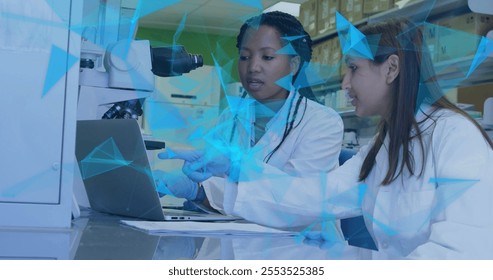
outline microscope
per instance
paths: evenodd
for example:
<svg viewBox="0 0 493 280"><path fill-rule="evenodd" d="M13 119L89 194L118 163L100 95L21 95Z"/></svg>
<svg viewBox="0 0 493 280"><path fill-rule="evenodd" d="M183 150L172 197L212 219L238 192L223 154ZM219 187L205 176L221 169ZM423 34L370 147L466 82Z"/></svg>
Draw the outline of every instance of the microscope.
<svg viewBox="0 0 493 280"><path fill-rule="evenodd" d="M172 77L181 75L203 66L203 59L201 55L188 53L183 46L177 45L158 47L151 47L149 40L135 40L136 20L137 1L115 0L83 0L83 23L80 62L78 103L77 108L77 120L114 119L138 119L143 113L142 105L145 99L155 91L155 77ZM80 174L74 182L74 205L89 206ZM150 139L144 139L147 150L156 150L164 147L164 143ZM77 209L72 210L76 213Z"/></svg>
<svg viewBox="0 0 493 280"><path fill-rule="evenodd" d="M124 39L110 45L105 49L88 41L82 41L79 84L78 120L101 119L137 119L143 112L142 107L144 99L149 96L154 89L154 76L165 77L179 76L204 65L202 55L188 54L184 47L178 45L162 47L151 47L148 40L128 40Z"/></svg>
<svg viewBox="0 0 493 280"><path fill-rule="evenodd" d="M142 6L147 3L140 1L118 0L83 0L83 21L80 62L78 107L77 114L77 120L128 118L136 119L143 114L142 106L144 99L150 96L154 90L155 76L164 77L179 76L204 65L202 55L189 54L183 46L176 45L160 47L151 47L149 40L134 40L138 24L138 17L142 15Z"/></svg>

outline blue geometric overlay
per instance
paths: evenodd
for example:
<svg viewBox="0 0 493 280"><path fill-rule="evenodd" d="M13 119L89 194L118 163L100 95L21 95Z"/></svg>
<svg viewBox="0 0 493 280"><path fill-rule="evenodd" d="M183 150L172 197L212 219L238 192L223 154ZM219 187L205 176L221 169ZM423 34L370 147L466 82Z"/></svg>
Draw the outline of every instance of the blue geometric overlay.
<svg viewBox="0 0 493 280"><path fill-rule="evenodd" d="M128 166L133 162L125 160L112 137L105 141L99 145L92 151L82 160L80 161L81 173L83 180L124 166Z"/></svg>
<svg viewBox="0 0 493 280"><path fill-rule="evenodd" d="M214 75L219 78L223 102L234 117L215 127L218 117L216 111L204 105L203 119L197 120L182 110L183 106L166 99L169 93L155 87L153 93L161 98L159 102L150 98L145 102L145 128L157 135L166 137L166 141L171 140L188 130L189 136L183 144L197 148L203 141L210 147L208 157L213 158L219 154L254 162L253 154L260 151L258 147L247 149L251 140L246 136L253 128L250 109L256 105L252 97L241 98L228 93L228 83L237 82L236 66L238 57L225 52L236 39L234 34L223 40L228 46L223 46L221 40L210 40L218 43L203 42L201 47L210 51L214 64ZM430 55L436 75L422 71L419 87L420 96L426 96L430 86L438 76L438 83L443 90L454 88L471 78L484 63L492 59L493 49L493 40L480 35L444 27L428 21L426 12L423 22L416 22L416 27L424 31L426 44L421 51ZM285 89L315 87L333 81L333 77L338 75L339 66L345 63L344 56L351 56L361 59L375 60L381 35L366 36L340 13L336 11L336 27L342 55L339 61L326 65L314 61L300 65L300 73L294 82L291 73L279 79L276 84ZM81 172L84 179L125 166L131 166L133 162L125 160L113 139L111 138L103 142L80 162ZM435 207L432 213L415 213L406 218L410 220L416 219L425 222L442 211L471 187L476 181L461 179L433 178L429 183L448 186L439 189L440 202ZM52 45L42 93L43 98L80 58L68 53L58 46ZM140 19L162 9L172 8L175 4L186 1L173 0L167 1L139 0L134 16L131 20L128 48L114 54L124 59L128 54L131 40ZM208 89L199 87L210 77L195 79L185 74L170 82L173 86L185 94L200 88L201 98L209 94ZM332 197L326 202L344 207L350 205L349 201L357 196L360 203L367 190L365 185L360 185L350 190ZM71 30L103 48L108 47L96 39L98 34L88 26L70 26ZM302 36L282 37L286 45L275 52L278 54L297 55L293 45L296 40L303 40ZM266 9L260 0L225 0L256 12ZM182 35L187 29L187 19L189 14L185 13L182 17L179 27L174 30L172 45L182 45ZM315 224L307 227L304 234L317 230L327 240L336 234L330 223L315 229ZM372 221L381 230L390 235L396 235L400 232L381 221L375 220L370 213L363 213L366 219ZM405 50L410 50L415 47L409 37L413 30L408 30L397 38ZM37 178L33 178L23 186L19 185L2 195L14 196L32 184ZM134 72L130 72L130 78L134 85L140 84L144 79ZM274 201L281 202L284 196L283 191L278 189L278 193L273 193ZM435 35L443 39L439 47L430 48L434 43ZM271 132L276 135L282 137L284 131L280 129ZM120 22L110 22L107 27L118 27ZM328 212L324 219L329 220L334 218ZM99 17L98 13L94 11L89 17ZM39 20L38 24L54 24ZM238 18L250 18L243 13ZM430 10L434 5L435 1L430 1ZM37 22L32 18L25 18L30 22ZM242 178L246 180L256 180L259 178ZM431 103L436 100L426 100L422 102ZM276 174L267 179L277 179ZM60 24L59 28L70 28ZM235 129L241 133L230 133ZM54 9L60 6L54 5Z"/></svg>
<svg viewBox="0 0 493 280"><path fill-rule="evenodd" d="M67 72L80 58L74 56L62 49L54 45L53 45L51 49L50 59L48 65L45 81L42 94L43 98L51 88L63 77L64 77Z"/></svg>

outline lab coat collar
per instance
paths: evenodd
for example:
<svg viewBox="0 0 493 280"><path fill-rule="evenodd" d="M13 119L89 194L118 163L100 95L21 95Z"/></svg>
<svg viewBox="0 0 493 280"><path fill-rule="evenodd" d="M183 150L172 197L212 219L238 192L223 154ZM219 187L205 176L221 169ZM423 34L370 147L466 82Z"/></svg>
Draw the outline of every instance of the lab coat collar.
<svg viewBox="0 0 493 280"><path fill-rule="evenodd" d="M290 105L294 100L293 99L297 98L299 94L292 85L291 88L287 98L280 110L274 116L266 125L266 131L269 131L272 125L277 122L278 119L280 118L285 120L287 116ZM291 117L294 111L294 103L291 109Z"/></svg>
<svg viewBox="0 0 493 280"><path fill-rule="evenodd" d="M290 116L293 116L294 109L295 105L294 103L299 96L299 94L292 85L287 98L285 102L281 108L269 121L266 125L265 129L265 133L255 145L251 145L259 149L269 146L273 142L281 141L280 140L282 137L286 124L286 120L291 103L293 103ZM252 111L252 123L255 122L255 116L254 111ZM254 132L252 130L252 138ZM253 105L252 110L254 110Z"/></svg>

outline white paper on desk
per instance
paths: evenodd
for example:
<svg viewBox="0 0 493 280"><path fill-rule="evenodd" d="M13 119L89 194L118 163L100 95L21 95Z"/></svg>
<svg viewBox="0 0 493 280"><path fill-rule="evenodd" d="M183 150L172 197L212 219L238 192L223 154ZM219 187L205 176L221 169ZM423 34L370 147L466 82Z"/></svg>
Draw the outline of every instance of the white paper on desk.
<svg viewBox="0 0 493 280"><path fill-rule="evenodd" d="M284 231L266 227L255 224L249 223L221 222L195 222L187 221L181 222L151 221L141 221L121 220L121 223L144 231L148 233L173 233L197 235L279 235L290 236L297 235L297 232Z"/></svg>

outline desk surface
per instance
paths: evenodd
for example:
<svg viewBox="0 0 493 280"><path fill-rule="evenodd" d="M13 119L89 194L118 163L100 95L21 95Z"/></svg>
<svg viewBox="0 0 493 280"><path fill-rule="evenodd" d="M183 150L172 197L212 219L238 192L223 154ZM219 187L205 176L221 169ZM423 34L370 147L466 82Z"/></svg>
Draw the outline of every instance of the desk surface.
<svg viewBox="0 0 493 280"><path fill-rule="evenodd" d="M83 210L80 217L74 220L72 228L68 230L0 230L0 258L7 259L66 259L97 260L106 259L121 260L132 259L137 260L158 259L201 259L206 260L239 259L253 260L264 259L298 259L302 260L315 259L319 260L328 259L366 259L371 255L369 251L364 249L341 244L323 244L322 248L317 244L308 244L299 238L291 237L267 236L234 236L230 235L197 237L174 235L152 235L120 224L122 217L110 215L88 210Z"/></svg>

